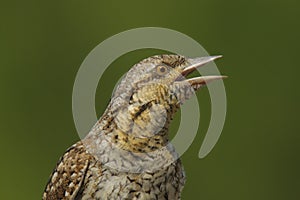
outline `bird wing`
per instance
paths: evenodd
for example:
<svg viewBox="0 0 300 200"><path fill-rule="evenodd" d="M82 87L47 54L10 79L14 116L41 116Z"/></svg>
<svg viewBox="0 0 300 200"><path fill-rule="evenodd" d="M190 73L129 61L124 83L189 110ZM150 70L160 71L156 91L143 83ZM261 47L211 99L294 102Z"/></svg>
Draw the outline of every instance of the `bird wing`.
<svg viewBox="0 0 300 200"><path fill-rule="evenodd" d="M84 180L88 170L90 162L94 159L90 154L86 151L82 142L78 142L70 147L60 159L48 182L43 195L43 200L55 200L59 199L64 200L72 200L77 198L81 194L79 194L82 189Z"/></svg>

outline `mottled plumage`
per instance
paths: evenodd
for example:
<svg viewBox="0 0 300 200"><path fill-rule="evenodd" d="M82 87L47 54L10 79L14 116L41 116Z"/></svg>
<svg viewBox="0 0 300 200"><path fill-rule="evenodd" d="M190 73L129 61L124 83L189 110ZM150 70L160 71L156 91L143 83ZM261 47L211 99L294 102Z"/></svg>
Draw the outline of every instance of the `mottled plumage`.
<svg viewBox="0 0 300 200"><path fill-rule="evenodd" d="M200 66L219 57L206 57L194 59L190 59L177 55L162 55L150 57L136 64L126 75L118 86L105 112L86 137L68 149L58 163L50 178L43 195L43 200L70 199L168 199L174 200L179 199L185 182L185 176L181 162L174 148L168 139L168 130L172 118L182 103L193 95L196 90L209 81L222 78L222 76L215 76L199 77L191 79L185 79L186 76Z"/></svg>

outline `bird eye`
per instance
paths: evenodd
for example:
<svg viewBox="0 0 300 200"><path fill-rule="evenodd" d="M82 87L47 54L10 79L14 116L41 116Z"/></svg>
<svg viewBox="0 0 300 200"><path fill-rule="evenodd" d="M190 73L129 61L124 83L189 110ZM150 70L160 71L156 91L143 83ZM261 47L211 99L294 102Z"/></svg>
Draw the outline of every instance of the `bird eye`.
<svg viewBox="0 0 300 200"><path fill-rule="evenodd" d="M162 75L166 74L168 72L168 68L166 66L160 65L161 66L157 66L156 69L157 74Z"/></svg>

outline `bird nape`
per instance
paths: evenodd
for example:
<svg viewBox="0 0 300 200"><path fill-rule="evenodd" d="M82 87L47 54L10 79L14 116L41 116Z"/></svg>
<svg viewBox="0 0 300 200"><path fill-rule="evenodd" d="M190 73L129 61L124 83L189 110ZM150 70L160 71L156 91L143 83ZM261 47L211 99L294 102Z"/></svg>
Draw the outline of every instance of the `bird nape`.
<svg viewBox="0 0 300 200"><path fill-rule="evenodd" d="M104 113L85 138L71 146L60 159L48 182L43 195L43 200L66 199L150 199L168 199L172 200L179 199L185 182L184 171L180 159L168 138L169 126L173 116L183 103L202 87L211 81L225 78L227 76L203 76L187 79L187 76L198 68L222 56L211 56L190 59L179 55L159 55L147 58L136 64L130 69L117 87Z"/></svg>

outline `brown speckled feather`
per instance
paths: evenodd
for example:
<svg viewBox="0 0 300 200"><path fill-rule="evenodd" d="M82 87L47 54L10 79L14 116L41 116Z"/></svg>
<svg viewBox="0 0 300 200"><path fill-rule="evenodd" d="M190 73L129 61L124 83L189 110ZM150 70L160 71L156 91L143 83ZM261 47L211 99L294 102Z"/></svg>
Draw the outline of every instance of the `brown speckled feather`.
<svg viewBox="0 0 300 200"><path fill-rule="evenodd" d="M93 157L87 153L82 143L83 142L78 142L68 149L58 163L50 178L43 195L43 200L55 200L60 199L64 200L75 199L81 195L80 193L88 168L90 163L93 159Z"/></svg>

